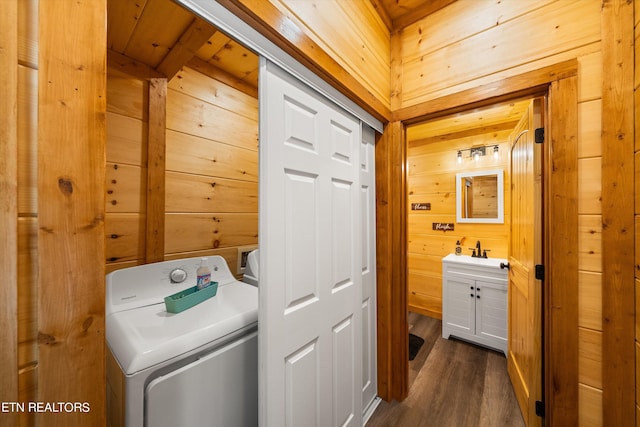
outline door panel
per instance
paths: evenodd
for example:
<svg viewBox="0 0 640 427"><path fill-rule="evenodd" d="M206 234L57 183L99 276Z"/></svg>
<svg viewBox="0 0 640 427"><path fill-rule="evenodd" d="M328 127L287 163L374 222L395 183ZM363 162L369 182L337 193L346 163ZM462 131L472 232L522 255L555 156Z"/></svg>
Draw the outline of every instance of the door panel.
<svg viewBox="0 0 640 427"><path fill-rule="evenodd" d="M540 146L534 142L535 129L542 126L544 100L540 98L532 100L527 111L512 134L511 165L511 225L509 266L509 315L508 370L525 423L529 426L540 426L542 419L535 414L535 402L542 399L542 371L541 367L542 353L541 343L542 339L541 318L542 284L534 278L535 265L542 262L542 230L541 153Z"/></svg>
<svg viewBox="0 0 640 427"><path fill-rule="evenodd" d="M361 217L360 152L361 135L359 122L277 67L263 60L261 71L260 140L260 263L261 269L260 292L260 424L279 426L299 426L362 425L362 371L358 365L362 357L362 228L359 223Z"/></svg>

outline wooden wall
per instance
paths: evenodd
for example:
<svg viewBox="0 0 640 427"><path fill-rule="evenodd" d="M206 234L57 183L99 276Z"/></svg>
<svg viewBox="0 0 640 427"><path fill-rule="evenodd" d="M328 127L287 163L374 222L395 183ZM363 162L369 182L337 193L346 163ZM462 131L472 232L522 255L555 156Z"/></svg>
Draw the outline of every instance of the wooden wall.
<svg viewBox="0 0 640 427"><path fill-rule="evenodd" d="M617 115L629 108L603 109L603 68L618 69L603 53L603 33L615 28L611 17L607 22L600 1L557 1L480 2L456 2L392 36L392 45L398 48L392 55L392 73L399 77L392 91L391 109L408 109L419 103L571 59L576 58L579 64L578 85L578 159L579 267L579 327L576 332L579 338L579 406L580 426L603 426L603 414L612 408L603 407L603 324L602 320L603 282L603 213L602 198L603 144L601 136L604 126L618 121ZM610 16L619 19L629 13L630 7L617 9L612 3L613 11ZM616 241L612 234L610 238L611 249L629 253L630 247L613 249ZM615 92L624 100L624 88ZM615 45L612 40L607 49ZM631 44L623 44L627 50Z"/></svg>
<svg viewBox="0 0 640 427"><path fill-rule="evenodd" d="M26 2L18 2L19 10L19 33L20 37L18 71L18 241L18 349L19 401L37 400L38 368L38 280L38 245L37 230L38 218L37 173L37 143L38 43L38 2L34 0ZM22 413L19 420L20 425L28 425L33 422L34 416Z"/></svg>
<svg viewBox="0 0 640 427"><path fill-rule="evenodd" d="M338 63L361 84L370 91L385 107L389 108L389 98L390 86L389 67L390 59L389 30L370 1L352 1L330 0L319 3L308 1L286 0L270 0L272 4L325 52Z"/></svg>
<svg viewBox="0 0 640 427"><path fill-rule="evenodd" d="M640 41L640 8L635 8L634 12L634 24L635 32L634 36L636 49L635 61L634 86L635 133L634 150L635 180L635 202L634 206L635 216L635 302L636 312L635 335L636 369L635 383L636 391L636 426L640 426L640 397L637 391L640 390L640 318L637 314L640 310L640 267L640 229L640 122L640 56L637 52Z"/></svg>
<svg viewBox="0 0 640 427"><path fill-rule="evenodd" d="M407 130L408 196L408 223L407 227L408 265L408 296L409 310L442 319L442 258L455 251L456 241L461 241L463 254L470 255L471 249L479 239L483 249L488 249L490 257L508 258L508 251L510 191L505 191L505 222L501 224L456 223L456 192L455 183L456 173L495 169L504 169L504 188L509 189L509 129L489 132L485 129L473 135L456 134L414 139L410 126ZM479 145L495 145L499 146L500 158L494 159L492 152L476 161L467 158L461 165L457 160L457 151ZM455 223L455 231L434 231L432 223ZM411 203L431 203L431 210L411 210Z"/></svg>
<svg viewBox="0 0 640 427"><path fill-rule="evenodd" d="M0 6L4 19L2 27L3 78L10 86L3 94L9 106L2 105L3 127L2 156L13 164L15 173L2 195L3 205L16 208L1 211L5 244L16 243L12 254L1 254L11 267L6 270L3 266L3 300L6 304L2 319L3 373L2 400L24 402L89 402L89 413L59 414L22 411L0 414L0 426L104 424L104 390L95 386L104 376L104 294L97 284L104 279L104 264L98 260L102 258L104 205L103 201L105 122L105 69L106 55L98 46L104 46L106 29L100 11L107 5L100 1L84 4L65 0L43 3L33 0L3 2ZM6 62L4 54L14 51L15 57ZM8 222L6 212L12 212L13 220ZM3 168L2 177L13 168ZM70 16L79 20L71 24ZM4 293L12 287L15 293ZM69 28L62 33L60 27Z"/></svg>
<svg viewBox="0 0 640 427"><path fill-rule="evenodd" d="M166 96L166 153L164 177L165 190L163 218L165 259L217 254L224 256L234 273L237 263L237 246L257 245L258 231L258 154L257 150L258 116L257 99L185 66L169 83ZM110 68L108 78L108 104L106 262L109 271L146 262L147 186L147 156L149 83Z"/></svg>

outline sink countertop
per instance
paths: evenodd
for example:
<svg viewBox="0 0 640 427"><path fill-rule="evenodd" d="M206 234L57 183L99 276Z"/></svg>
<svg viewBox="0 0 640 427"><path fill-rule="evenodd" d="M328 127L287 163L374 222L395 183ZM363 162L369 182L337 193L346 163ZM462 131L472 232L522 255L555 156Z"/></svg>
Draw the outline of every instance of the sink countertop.
<svg viewBox="0 0 640 427"><path fill-rule="evenodd" d="M460 255L450 254L443 258L443 261L452 262L469 265L474 265L490 267L500 268L500 263L507 263L508 261L502 258L488 258L474 257L467 255Z"/></svg>

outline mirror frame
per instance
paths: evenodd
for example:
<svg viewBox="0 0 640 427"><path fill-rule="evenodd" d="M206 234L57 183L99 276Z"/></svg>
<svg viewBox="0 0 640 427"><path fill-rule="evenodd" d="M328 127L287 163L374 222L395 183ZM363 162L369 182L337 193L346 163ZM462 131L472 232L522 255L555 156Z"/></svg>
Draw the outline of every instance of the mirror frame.
<svg viewBox="0 0 640 427"><path fill-rule="evenodd" d="M456 174L456 220L460 223L483 223L504 224L504 173L503 169L493 169L491 170L483 170L471 172L461 172ZM462 178L469 177L485 176L486 175L497 175L497 203L498 207L497 218L462 218L461 187L461 182Z"/></svg>

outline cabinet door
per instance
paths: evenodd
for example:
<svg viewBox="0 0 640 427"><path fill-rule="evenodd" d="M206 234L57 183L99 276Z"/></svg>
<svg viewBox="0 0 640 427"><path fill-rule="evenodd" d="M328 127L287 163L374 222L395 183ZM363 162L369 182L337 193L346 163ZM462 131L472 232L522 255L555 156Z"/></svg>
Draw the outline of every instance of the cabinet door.
<svg viewBox="0 0 640 427"><path fill-rule="evenodd" d="M463 278L451 277L446 278L444 293L445 300L443 318L446 325L449 329L470 334L474 334L475 326L475 312L474 308L476 295L475 290L475 281Z"/></svg>
<svg viewBox="0 0 640 427"><path fill-rule="evenodd" d="M496 340L496 344L504 343L506 349L507 333L507 289L506 284L503 285L480 281L476 281L476 335L489 340Z"/></svg>

